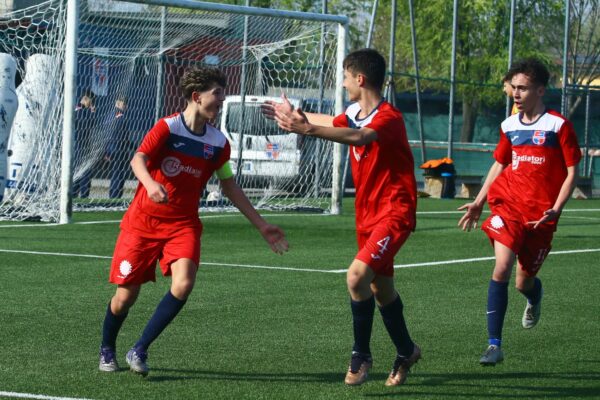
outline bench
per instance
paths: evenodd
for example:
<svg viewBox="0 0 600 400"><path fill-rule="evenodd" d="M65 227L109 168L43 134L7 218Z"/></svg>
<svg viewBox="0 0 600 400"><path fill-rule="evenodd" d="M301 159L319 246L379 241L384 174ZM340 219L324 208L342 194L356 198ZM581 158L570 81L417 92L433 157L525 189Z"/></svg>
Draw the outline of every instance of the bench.
<svg viewBox="0 0 600 400"><path fill-rule="evenodd" d="M483 175L458 175L456 178L456 184L461 184L461 189L458 197L465 198L475 198L481 189L483 182Z"/></svg>
<svg viewBox="0 0 600 400"><path fill-rule="evenodd" d="M482 175L457 175L455 178L455 186L460 185L460 191L458 192L456 197L465 198L474 198L481 189L483 177ZM430 197L437 198L441 198L443 190L445 178L440 176L424 175L424 190Z"/></svg>
<svg viewBox="0 0 600 400"><path fill-rule="evenodd" d="M572 194L572 198L577 199L586 199L592 197L592 177L578 177L577 181L576 186Z"/></svg>

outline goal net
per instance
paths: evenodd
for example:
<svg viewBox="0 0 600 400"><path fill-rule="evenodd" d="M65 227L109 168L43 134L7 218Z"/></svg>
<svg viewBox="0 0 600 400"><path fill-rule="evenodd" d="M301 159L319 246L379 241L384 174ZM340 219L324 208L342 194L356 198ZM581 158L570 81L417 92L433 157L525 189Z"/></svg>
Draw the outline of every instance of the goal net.
<svg viewBox="0 0 600 400"><path fill-rule="evenodd" d="M188 9L157 5L157 0L152 5L103 0L80 1L77 49L76 92L72 138L72 190L69 198L74 210L118 210L126 208L132 198L138 183L131 171L129 162L141 140L158 119L184 109L185 102L178 87L179 80L186 68L207 65L220 67L227 75L226 101L215 125L225 133L232 147L231 161L237 181L257 208L284 209L330 210L331 205L334 146L329 142L307 139L284 132L260 113L260 104L268 99L277 99L283 90L294 104L309 112L334 113L338 70L339 23L312 13L308 19L297 13L257 15L258 9L227 6L202 8L201 2ZM6 149L0 149L0 163L6 163L5 191L0 206L0 219L34 219L56 221L60 219L61 166L65 93L65 73L67 0L52 0L34 7L0 15L0 51L16 60L16 93L19 105L7 137ZM230 208L230 203L221 195L217 178L211 178L199 207L206 210Z"/></svg>

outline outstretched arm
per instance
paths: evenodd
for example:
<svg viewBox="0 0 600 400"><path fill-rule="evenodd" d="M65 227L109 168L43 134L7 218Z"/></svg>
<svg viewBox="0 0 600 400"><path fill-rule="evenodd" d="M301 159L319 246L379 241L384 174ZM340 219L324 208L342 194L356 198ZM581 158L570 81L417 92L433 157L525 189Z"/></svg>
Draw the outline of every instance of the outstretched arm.
<svg viewBox="0 0 600 400"><path fill-rule="evenodd" d="M265 117L275 120L281 129L303 135L308 136L313 136L332 141L345 144L360 146L367 144L377 139L377 131L368 128L356 129L351 128L333 127L333 123L334 117L325 114L305 113L300 109L294 109L292 105L283 93L281 103L269 101L262 106L262 111Z"/></svg>
<svg viewBox="0 0 600 400"><path fill-rule="evenodd" d="M289 246L284 233L278 226L270 224L266 221L261 216L250 202L244 192L235 181L233 177L221 180L222 191L252 224L256 227L275 253L282 254L287 251Z"/></svg>
<svg viewBox="0 0 600 400"><path fill-rule="evenodd" d="M482 188L473 202L465 204L457 209L460 210L467 210L458 222L458 226L464 230L469 231L476 228L484 205L486 201L489 188L495 179L499 176L506 166L496 161L491 167Z"/></svg>
<svg viewBox="0 0 600 400"><path fill-rule="evenodd" d="M265 101L261 106L261 110L264 116L269 119L274 120L277 112L286 114L294 111L293 107L286 95L282 92L281 98L281 102L276 102L269 100ZM316 113L304 113L308 120L311 124L329 127L333 127L333 123L334 117L328 114Z"/></svg>

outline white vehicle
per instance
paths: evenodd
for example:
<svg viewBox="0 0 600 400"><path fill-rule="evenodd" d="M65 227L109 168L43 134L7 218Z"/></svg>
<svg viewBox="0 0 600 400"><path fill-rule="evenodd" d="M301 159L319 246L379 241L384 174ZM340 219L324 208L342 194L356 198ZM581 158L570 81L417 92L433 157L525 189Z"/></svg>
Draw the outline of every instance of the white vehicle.
<svg viewBox="0 0 600 400"><path fill-rule="evenodd" d="M298 135L292 134L280 129L275 122L264 117L261 112L261 106L266 100L281 101L279 97L255 96L246 96L243 109L240 96L227 96L222 108L221 122L220 129L227 137L231 146L231 162L234 173L240 172L242 176L254 178L258 180L267 180L275 178L296 178L300 172L300 149L301 139ZM290 101L295 108L301 104L301 99L291 98Z"/></svg>

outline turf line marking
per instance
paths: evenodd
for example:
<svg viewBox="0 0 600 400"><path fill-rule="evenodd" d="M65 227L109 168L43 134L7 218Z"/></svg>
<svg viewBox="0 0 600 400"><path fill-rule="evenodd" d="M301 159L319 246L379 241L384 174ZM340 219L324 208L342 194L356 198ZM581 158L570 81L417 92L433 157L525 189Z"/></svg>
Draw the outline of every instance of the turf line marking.
<svg viewBox="0 0 600 400"><path fill-rule="evenodd" d="M0 229L5 228L37 227L60 226L64 224L52 223L34 223L30 224L24 224L4 225L0 224ZM326 217L333 216L330 214L321 213L317 214L264 214L265 217L313 217L317 216ZM448 210L450 211L418 211L416 215L433 215L456 214L464 214L464 211ZM122 221L120 220L103 220L99 221L92 221L76 222L71 225L75 225L110 224L119 223ZM219 215L204 215L199 218L202 220L207 219L242 217L244 216L240 213L231 213L233 214ZM566 209L562 212L600 212L600 209ZM489 213L489 210L484 210L483 213ZM580 219L584 219L582 216Z"/></svg>
<svg viewBox="0 0 600 400"><path fill-rule="evenodd" d="M50 396L44 395L25 393L10 392L0 391L0 397L23 398L31 399L52 400L88 400L90 399L81 398L59 397Z"/></svg>
<svg viewBox="0 0 600 400"><path fill-rule="evenodd" d="M206 262L201 262L201 266L204 265L218 266L233 267L256 269L284 270L289 271L311 272L326 273L335 273L335 271L329 270L322 270L306 268L284 267L254 265ZM89 255L85 254L64 253L20 250L0 249L0 252L9 253L40 255L45 255L67 257L78 257L98 259L112 259L112 256Z"/></svg>
<svg viewBox="0 0 600 400"><path fill-rule="evenodd" d="M442 265L458 264L475 262L484 261L490 261L495 259L495 257L481 257L475 258L453 260L449 260L432 262L428 262L408 264L404 264L394 265L394 269L407 268ZM557 255L570 254L583 253L600 252L600 249L583 249L579 250L552 251L548 255ZM347 271L346 269L337 269L329 272L344 273Z"/></svg>
<svg viewBox="0 0 600 400"><path fill-rule="evenodd" d="M201 262L201 265L222 266L255 269L279 270L305 272L326 273L332 273L337 274L342 273L346 273L347 269L324 270L304 268L268 266L240 264L225 263ZM450 260L405 264L394 265L394 269L442 265L458 264L494 260L496 257L480 257L476 258L460 259ZM112 259L112 256L89 255L83 254L65 253L30 251L20 250L0 249L0 252L9 253L58 256L67 257L78 257L100 259ZM580 249L576 250L567 250L550 252L549 255L558 255L584 253L600 252L600 249Z"/></svg>

